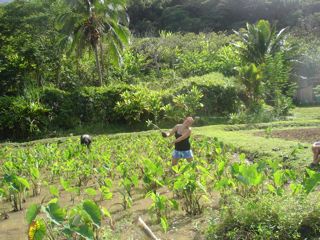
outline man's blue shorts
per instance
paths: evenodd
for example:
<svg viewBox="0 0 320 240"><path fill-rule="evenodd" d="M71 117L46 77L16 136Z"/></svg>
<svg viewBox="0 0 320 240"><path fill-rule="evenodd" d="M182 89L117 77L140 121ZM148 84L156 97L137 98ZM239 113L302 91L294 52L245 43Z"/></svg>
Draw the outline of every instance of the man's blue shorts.
<svg viewBox="0 0 320 240"><path fill-rule="evenodd" d="M176 159L183 158L187 159L189 158L193 158L193 154L192 150L182 151L174 150L172 157Z"/></svg>

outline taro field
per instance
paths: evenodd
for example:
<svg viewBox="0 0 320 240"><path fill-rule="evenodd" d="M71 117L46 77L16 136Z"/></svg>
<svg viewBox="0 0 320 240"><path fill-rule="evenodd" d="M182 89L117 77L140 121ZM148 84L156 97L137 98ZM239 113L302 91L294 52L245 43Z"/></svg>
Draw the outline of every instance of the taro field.
<svg viewBox="0 0 320 240"><path fill-rule="evenodd" d="M75 240L86 239L151 239L137 219L142 219L158 239L233 239L218 221L226 217L226 210L233 214L227 206L233 206L235 198L246 201L255 197L266 196L278 200L287 195L306 198L314 192L320 179L319 173L309 170L305 174L301 174L292 169L283 166L280 162L270 159L253 162L248 160L246 156L225 145L217 139L195 135L192 141L194 161L181 160L178 165L171 167L172 144L153 131L133 134L124 134L109 136L95 136L90 150L80 145L78 138L72 137L50 143L38 142L22 146L8 145L0 149L0 198L1 204L0 239L27 239L31 240L46 239L71 239Z"/></svg>

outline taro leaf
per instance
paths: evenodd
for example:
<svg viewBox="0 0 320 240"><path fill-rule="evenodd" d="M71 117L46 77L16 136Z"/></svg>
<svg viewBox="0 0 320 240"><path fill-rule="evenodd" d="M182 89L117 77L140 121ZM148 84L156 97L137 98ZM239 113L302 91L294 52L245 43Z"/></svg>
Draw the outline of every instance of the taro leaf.
<svg viewBox="0 0 320 240"><path fill-rule="evenodd" d="M284 183L284 172L283 170L279 170L275 172L274 175L274 182L276 187L281 187Z"/></svg>
<svg viewBox="0 0 320 240"><path fill-rule="evenodd" d="M226 162L222 161L220 163L219 161L218 167L218 171L217 172L218 176L221 176L224 172L226 166Z"/></svg>
<svg viewBox="0 0 320 240"><path fill-rule="evenodd" d="M179 208L179 204L176 200L172 199L174 200L170 200L170 202L172 206L172 207L174 210L178 210Z"/></svg>
<svg viewBox="0 0 320 240"><path fill-rule="evenodd" d="M34 235L34 240L40 240L44 239L44 238L46 234L46 226L43 220L42 219L37 221L38 227Z"/></svg>
<svg viewBox="0 0 320 240"><path fill-rule="evenodd" d="M104 181L105 186L110 188L111 186L112 188L112 181L108 178L107 177Z"/></svg>
<svg viewBox="0 0 320 240"><path fill-rule="evenodd" d="M90 196L96 196L97 195L97 191L93 188L89 188L85 189L86 194Z"/></svg>
<svg viewBox="0 0 320 240"><path fill-rule="evenodd" d="M216 190L222 190L232 186L234 184L232 180L228 178L224 177L223 178L216 182L214 187L215 187Z"/></svg>
<svg viewBox="0 0 320 240"><path fill-rule="evenodd" d="M87 225L81 225L80 227L74 228L72 230L82 237L86 239L87 240L94 240L94 234L92 229Z"/></svg>
<svg viewBox="0 0 320 240"><path fill-rule="evenodd" d="M139 179L137 175L133 175L131 178L131 180L134 186L137 187L139 183Z"/></svg>
<svg viewBox="0 0 320 240"><path fill-rule="evenodd" d="M4 189L0 188L0 200L5 194L5 193Z"/></svg>
<svg viewBox="0 0 320 240"><path fill-rule="evenodd" d="M251 186L255 186L260 185L263 179L263 175L257 171L257 165L253 164L255 165L246 166L248 165L240 165L239 168L239 174L237 177L239 181L247 185Z"/></svg>
<svg viewBox="0 0 320 240"><path fill-rule="evenodd" d="M104 207L102 207L102 211L103 215L109 218L111 218L111 215L109 211Z"/></svg>
<svg viewBox="0 0 320 240"><path fill-rule="evenodd" d="M33 178L35 179L39 179L40 175L39 169L34 167L31 167L30 170L30 172Z"/></svg>
<svg viewBox="0 0 320 240"><path fill-rule="evenodd" d="M105 200L109 200L112 199L113 194L112 193L108 187L102 186L100 189L101 193L103 196Z"/></svg>
<svg viewBox="0 0 320 240"><path fill-rule="evenodd" d="M53 185L49 187L49 190L51 194L55 197L59 197L59 191L57 187Z"/></svg>
<svg viewBox="0 0 320 240"><path fill-rule="evenodd" d="M61 177L60 179L60 183L64 189L65 190L67 191L69 189L70 185L70 183L69 182L65 180Z"/></svg>
<svg viewBox="0 0 320 240"><path fill-rule="evenodd" d="M29 182L25 179L21 177L17 177L19 176L15 177L14 181L13 182L13 187L19 191L22 191L24 189L29 189L30 187L30 186Z"/></svg>
<svg viewBox="0 0 320 240"><path fill-rule="evenodd" d="M81 215L77 214L72 218L71 218L69 222L70 222L70 226L79 226L81 222Z"/></svg>
<svg viewBox="0 0 320 240"><path fill-rule="evenodd" d="M32 221L30 225L29 226L28 232L29 240L40 240L44 239L46 232L46 226L43 220L38 220L36 221Z"/></svg>
<svg viewBox="0 0 320 240"><path fill-rule="evenodd" d="M44 210L46 213L49 219L54 223L58 225L62 224L63 220L64 222L65 216L66 214L64 209L59 207L58 203L49 203L47 207L44 208Z"/></svg>
<svg viewBox="0 0 320 240"><path fill-rule="evenodd" d="M28 224L30 225L32 222L36 217L40 211L41 207L41 206L37 204L33 204L27 209L26 213L26 217L25 217Z"/></svg>
<svg viewBox="0 0 320 240"><path fill-rule="evenodd" d="M306 169L308 175L309 176L304 179L303 184L304 187L306 192L309 193L319 184L320 180L320 173L318 173L309 169Z"/></svg>
<svg viewBox="0 0 320 240"><path fill-rule="evenodd" d="M168 231L169 225L167 219L165 217L161 217L161 225L165 233Z"/></svg>
<svg viewBox="0 0 320 240"><path fill-rule="evenodd" d="M102 226L101 225L101 219L102 217L100 209L97 205L96 203L91 200L85 200L83 203L83 208L87 213L90 217L94 224L98 227Z"/></svg>

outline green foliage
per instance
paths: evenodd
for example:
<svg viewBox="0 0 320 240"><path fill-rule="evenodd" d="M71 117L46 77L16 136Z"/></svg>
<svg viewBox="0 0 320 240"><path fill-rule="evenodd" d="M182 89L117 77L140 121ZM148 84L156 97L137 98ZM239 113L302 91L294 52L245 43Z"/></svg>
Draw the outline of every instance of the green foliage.
<svg viewBox="0 0 320 240"><path fill-rule="evenodd" d="M45 106L40 103L36 101L30 101L23 97L0 97L0 113L1 117L0 124L1 139L14 138L30 138L46 130L48 123L48 114L49 110Z"/></svg>
<svg viewBox="0 0 320 240"><path fill-rule="evenodd" d="M237 47L241 57L245 62L257 64L258 65L265 62L265 58L267 54L271 54L273 56L284 48L285 40L285 28L276 33L276 28L269 23L271 22L264 20L260 20L254 25L248 23L246 29L245 33L239 32L235 33L241 38L241 44L235 44L236 48Z"/></svg>
<svg viewBox="0 0 320 240"><path fill-rule="evenodd" d="M281 196L267 195L259 195L248 198L236 197L232 198L228 204L222 211L218 219L213 219L208 232L207 239L266 239L299 239L307 237L315 237L319 236L318 223L313 224L310 220L319 215L319 205L315 203L313 199L307 199L290 195Z"/></svg>
<svg viewBox="0 0 320 240"><path fill-rule="evenodd" d="M177 201L173 199L171 200L166 197L167 196L161 195L158 193L150 192L148 193L147 193L146 197L152 199L152 203L149 209L152 215L155 215L157 222L160 223L164 231L167 232L167 231L169 227L168 220L170 211L178 209L178 205Z"/></svg>
<svg viewBox="0 0 320 240"><path fill-rule="evenodd" d="M148 89L144 88L139 88L133 92L127 91L121 94L121 100L117 102L115 108L115 112L117 113L130 123L144 121L148 119L155 120L157 122L163 113L165 109L163 102L165 95L165 91L152 91Z"/></svg>
<svg viewBox="0 0 320 240"><path fill-rule="evenodd" d="M208 0L204 1L190 0L184 1L164 0L160 1L152 0L130 0L129 3L128 11L132 21L131 27L136 34L145 34L156 33L162 29L169 30L175 32L194 32L230 30L231 28L243 26L247 22L254 22L260 19L267 19L276 22L281 26L296 25L307 22L312 24L312 29L316 29L316 15L310 13L318 12L314 5L317 5L311 1L303 1L295 0L291 1L275 0L271 1L261 0L250 2L243 0ZM310 11L300 11L304 7Z"/></svg>
<svg viewBox="0 0 320 240"><path fill-rule="evenodd" d="M201 103L203 104L203 108L195 110L197 113L206 115L210 116L215 115L224 115L235 112L238 108L239 96L241 92L236 88L233 78L228 78L219 73L211 73L203 76L195 77L188 78L180 82L178 86L172 86L178 88L178 93L186 94L188 90L189 92L194 86L200 91L203 96L201 99Z"/></svg>
<svg viewBox="0 0 320 240"><path fill-rule="evenodd" d="M40 209L41 209L39 205L35 204L31 205L27 210L26 215L26 219L28 224L31 224L36 217L40 211Z"/></svg>
<svg viewBox="0 0 320 240"><path fill-rule="evenodd" d="M205 198L207 193L206 188L207 181L209 180L205 174L199 174L198 171L206 173L207 171L205 168L197 167L195 162L179 165L173 167L173 171L178 174L175 180L173 185L173 189L177 192L177 194L182 196L182 207L185 212L190 215L197 215L202 213L203 209L201 202L202 199Z"/></svg>
<svg viewBox="0 0 320 240"><path fill-rule="evenodd" d="M120 54L125 44L128 44L129 40L129 32L125 25L127 24L127 20L125 10L125 1L110 1L106 2L102 1L93 1L85 2L81 0L77 1L65 1L69 8L58 17L56 23L57 27L65 37L64 41L72 40L71 51L72 51L76 48L77 56L81 57L84 49L92 47L95 55L95 60L99 77L99 83L101 87L103 83L103 70L100 66L103 65L103 58L104 57L99 56L98 48L102 56L103 56L103 38L107 44L107 49L111 62L119 63L121 56Z"/></svg>
<svg viewBox="0 0 320 240"><path fill-rule="evenodd" d="M197 87L193 86L190 91L189 91L185 94L178 95L173 97L173 104L168 106L167 111L166 113L168 118L172 118L176 120L180 120L185 118L187 116L191 116L196 114L203 106L201 102L203 95L199 90Z"/></svg>
<svg viewBox="0 0 320 240"><path fill-rule="evenodd" d="M48 231L48 237L54 239L65 237L69 238L75 235L91 240L98 239L98 230L100 229L102 218L102 211L98 205L91 200L84 200L82 204L67 209L60 207L56 199L52 199L47 205L33 205L28 208L26 218L29 222L29 226L28 235L31 240L43 239ZM40 216L40 213L45 213L47 217ZM46 222L51 224L42 224Z"/></svg>
<svg viewBox="0 0 320 240"><path fill-rule="evenodd" d="M246 107L250 110L255 107L251 106L252 105L256 104L258 101L262 99L262 87L261 89L262 81L262 73L260 68L254 64L253 63L246 66L243 66L237 69L238 71L238 79L245 87L245 94L246 98L245 101Z"/></svg>

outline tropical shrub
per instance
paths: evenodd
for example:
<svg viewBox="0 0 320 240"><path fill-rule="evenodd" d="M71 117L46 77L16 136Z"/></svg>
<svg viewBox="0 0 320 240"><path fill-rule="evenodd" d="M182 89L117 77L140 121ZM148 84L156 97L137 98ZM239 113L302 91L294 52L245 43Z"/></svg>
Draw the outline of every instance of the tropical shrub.
<svg viewBox="0 0 320 240"><path fill-rule="evenodd" d="M246 198L237 196L233 197L223 209L218 218L213 218L208 231L207 239L299 239L309 237L319 237L319 221L312 222L311 219L315 219L314 217L319 217L319 204L315 203L315 199L289 195L282 196L266 194L260 194L252 197Z"/></svg>
<svg viewBox="0 0 320 240"><path fill-rule="evenodd" d="M51 110L51 120L50 124L59 128L65 129L75 127L78 122L79 124L79 119L75 117L74 110L74 103L72 100L70 93L53 87L45 87L41 93L40 100L41 103Z"/></svg>
<svg viewBox="0 0 320 240"><path fill-rule="evenodd" d="M237 89L235 82L233 78L228 78L219 73L212 73L197 77L193 77L185 79L179 82L179 86L173 86L173 88L177 88L178 93L182 93L184 94L191 90L194 86L201 92L203 96L201 100L203 107L197 110L197 113L207 115L224 115L235 112L238 108L239 97L242 89Z"/></svg>
<svg viewBox="0 0 320 240"><path fill-rule="evenodd" d="M10 138L12 139L31 138L38 135L46 130L48 126L49 120L49 115L50 111L42 104L36 101L30 101L22 97L0 97L0 113L1 117L0 122L0 130L1 134L0 139L5 139Z"/></svg>
<svg viewBox="0 0 320 240"><path fill-rule="evenodd" d="M165 109L163 102L163 100L165 93L164 91L152 91L145 88L138 88L134 91L127 91L121 94L121 100L118 101L114 109L116 113L123 117L127 122L131 123L143 121L149 119L155 120L157 122L163 113Z"/></svg>
<svg viewBox="0 0 320 240"><path fill-rule="evenodd" d="M193 86L190 91L189 91L185 94L181 94L173 97L172 102L174 103L171 105L167 106L166 113L167 117L172 119L179 120L183 119L187 116L191 116L196 114L203 106L201 102L203 95L202 93L197 87Z"/></svg>

